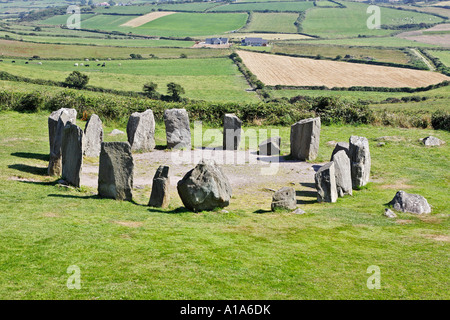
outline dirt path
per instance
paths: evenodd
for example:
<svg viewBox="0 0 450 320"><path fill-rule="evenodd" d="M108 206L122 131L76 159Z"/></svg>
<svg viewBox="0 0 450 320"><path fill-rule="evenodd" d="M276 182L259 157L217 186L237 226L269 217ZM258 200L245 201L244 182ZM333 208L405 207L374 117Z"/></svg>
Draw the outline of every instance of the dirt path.
<svg viewBox="0 0 450 320"><path fill-rule="evenodd" d="M435 71L435 68L431 62L426 58L416 49L411 49L411 51L425 63L430 71Z"/></svg>

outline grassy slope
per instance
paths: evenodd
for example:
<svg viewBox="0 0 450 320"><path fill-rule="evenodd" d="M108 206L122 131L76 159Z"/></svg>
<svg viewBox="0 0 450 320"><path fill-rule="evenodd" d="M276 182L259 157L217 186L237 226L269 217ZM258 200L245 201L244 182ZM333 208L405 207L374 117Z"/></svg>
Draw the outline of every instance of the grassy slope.
<svg viewBox="0 0 450 320"><path fill-rule="evenodd" d="M259 13L255 12L253 14L251 23L244 29L240 30L243 32L276 32L293 33L297 33L297 28L294 24L298 17L298 14L294 13Z"/></svg>
<svg viewBox="0 0 450 320"><path fill-rule="evenodd" d="M429 51L430 53L440 59L440 61L448 67L450 67L450 51L436 51L432 50L434 51Z"/></svg>
<svg viewBox="0 0 450 320"><path fill-rule="evenodd" d="M214 101L235 101L245 102L258 100L253 92L244 92L248 85L231 60L226 58L218 58L216 59L163 59L136 61L129 60L106 62L106 68L97 67L95 62L83 62L90 64L90 68L82 67L75 67L74 62L81 63L83 60L71 61L46 61L41 65L33 64L25 65L23 60L17 60L15 65L6 60L0 65L0 69L15 74L35 78L63 81L72 70L78 70L90 76L89 85L119 90L142 91L143 84L150 81L158 83L160 90L165 92L167 83L174 82L181 84L186 89L186 97L194 99Z"/></svg>
<svg viewBox="0 0 450 320"><path fill-rule="evenodd" d="M450 142L450 133L427 130L408 130L367 127L322 127L319 161L327 160L332 149L325 144L330 140L347 140L352 133L369 137L373 161L372 177L379 181L368 188L332 204L309 203L301 205L309 214L303 215L265 213L256 215L255 210L268 209L271 195L235 194L227 213L193 213L173 210L182 204L174 193L169 210L154 210L132 203L98 199L86 188L76 191L55 187L52 179L45 177L48 149L47 114L21 114L9 112L0 114L2 129L0 133L0 223L1 250L0 264L3 275L0 279L0 298L14 299L299 299L448 299L448 242L439 239L449 238L448 205L446 191L449 181L449 146L428 149L419 145L416 139L432 134ZM391 199L401 184L413 186L408 191L424 194L434 207L434 214L424 217L399 213L399 219L410 220L410 224L401 224L381 216L385 203ZM81 290L66 289L67 267L75 264L81 268ZM381 267L381 290L368 290L366 270L371 264ZM376 147L373 138L386 135L404 136L406 141L389 143L383 148ZM137 204L148 202L149 190L135 190ZM157 142L161 142L164 133L163 126L157 125ZM288 140L289 127L280 129L283 141ZM17 176L34 180L28 183L8 179ZM298 181L295 188L302 191Z"/></svg>

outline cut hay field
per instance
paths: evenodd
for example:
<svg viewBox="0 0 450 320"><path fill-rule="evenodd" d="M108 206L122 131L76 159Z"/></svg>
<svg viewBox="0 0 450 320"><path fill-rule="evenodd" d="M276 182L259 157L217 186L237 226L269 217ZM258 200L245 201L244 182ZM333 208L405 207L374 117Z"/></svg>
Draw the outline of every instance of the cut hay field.
<svg viewBox="0 0 450 320"><path fill-rule="evenodd" d="M247 67L266 85L309 86L345 87L358 86L389 87L424 87L433 84L439 83L445 80L450 80L450 77L434 72L388 67L332 61L288 57L244 51L237 52Z"/></svg>
<svg viewBox="0 0 450 320"><path fill-rule="evenodd" d="M396 30L374 29L372 30L367 28L366 22L369 16L366 12L368 5L366 4L344 1L341 2L348 7L343 9L329 8L314 8L308 11L305 19L302 24L304 33L320 36L324 38L332 38L355 37L359 35L378 36L391 34ZM381 7L381 24L390 25L398 25L416 23L435 23L442 22L443 19L427 14Z"/></svg>
<svg viewBox="0 0 450 320"><path fill-rule="evenodd" d="M226 56L230 54L230 50L226 49L211 50L207 49L175 48L135 48L117 47L99 46L77 45L56 45L58 44L49 45L41 43L35 43L18 41L4 40L0 39L1 55L12 57L31 57L35 55L45 59L55 58L68 59L96 58L101 59L113 58L116 59L128 59L132 53L141 55L148 58L150 53L162 58L178 58L183 52L191 58L200 58Z"/></svg>
<svg viewBox="0 0 450 320"><path fill-rule="evenodd" d="M297 28L294 24L298 17L298 13L260 13L256 12L252 14L251 22L244 28L239 31L246 32L269 32L292 33L297 33Z"/></svg>
<svg viewBox="0 0 450 320"><path fill-rule="evenodd" d="M141 26L147 23L162 17L176 13L172 11L166 11L164 12L153 12L140 16L129 21L121 25L121 26L128 27L133 27L133 28Z"/></svg>
<svg viewBox="0 0 450 320"><path fill-rule="evenodd" d="M0 70L16 75L37 79L45 79L57 81L63 81L72 71L77 70L87 74L90 79L89 84L98 87L121 90L141 92L144 84L148 82L154 82L158 84L158 91L165 94L167 83L174 82L183 86L186 92L185 97L194 99L211 101L256 102L258 98L254 92L245 92L249 85L229 58L218 58L208 59L171 59L135 60L122 60L106 61L106 67L98 67L95 61L86 62L82 60L64 61L44 61L42 65L34 64L25 64L25 60L16 60L15 65L9 60L0 63ZM74 63L90 64L90 67L75 67Z"/></svg>

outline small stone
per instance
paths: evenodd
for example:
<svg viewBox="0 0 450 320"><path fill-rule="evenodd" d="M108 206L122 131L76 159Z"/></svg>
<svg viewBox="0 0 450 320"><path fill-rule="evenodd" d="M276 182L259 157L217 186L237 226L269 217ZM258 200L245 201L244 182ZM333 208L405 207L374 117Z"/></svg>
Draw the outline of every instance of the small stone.
<svg viewBox="0 0 450 320"><path fill-rule="evenodd" d="M382 147L386 145L386 143L384 142L378 142L377 145L377 147Z"/></svg>
<svg viewBox="0 0 450 320"><path fill-rule="evenodd" d="M299 208L298 208L291 213L295 214L299 214L302 215L306 213L305 211Z"/></svg>
<svg viewBox="0 0 450 320"><path fill-rule="evenodd" d="M429 136L423 139L422 138L422 143L426 146L440 146L446 143L445 142L445 141L439 139L433 136Z"/></svg>
<svg viewBox="0 0 450 320"><path fill-rule="evenodd" d="M126 133L118 129L115 129L111 131L112 132L108 134L111 136L113 136L125 134Z"/></svg>
<svg viewBox="0 0 450 320"><path fill-rule="evenodd" d="M393 211L388 208L386 208L384 212L384 216L385 216L389 218L396 218L397 216Z"/></svg>
<svg viewBox="0 0 450 320"><path fill-rule="evenodd" d="M277 209L294 210L297 206L295 189L291 187L284 187L274 193L272 199L271 210L274 211Z"/></svg>
<svg viewBox="0 0 450 320"><path fill-rule="evenodd" d="M157 170L154 176L153 181L151 194L148 206L154 207L167 208L169 204L170 200L169 183L169 166L160 166Z"/></svg>
<svg viewBox="0 0 450 320"><path fill-rule="evenodd" d="M416 194L410 194L400 190L396 194L392 201L390 203L395 210L399 211L412 213L417 214L431 213L431 207L423 196Z"/></svg>

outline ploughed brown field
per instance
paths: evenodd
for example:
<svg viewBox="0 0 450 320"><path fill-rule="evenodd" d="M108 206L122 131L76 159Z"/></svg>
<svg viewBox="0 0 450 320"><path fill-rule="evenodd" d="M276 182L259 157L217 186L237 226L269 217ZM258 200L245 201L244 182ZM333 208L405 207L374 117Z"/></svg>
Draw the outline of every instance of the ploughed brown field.
<svg viewBox="0 0 450 320"><path fill-rule="evenodd" d="M239 56L241 57L244 63L255 76L266 85L307 86L345 87L358 86L385 87L425 87L429 85L439 83L450 78L440 73L427 71L351 63L335 61L288 57L244 51L238 51Z"/></svg>

